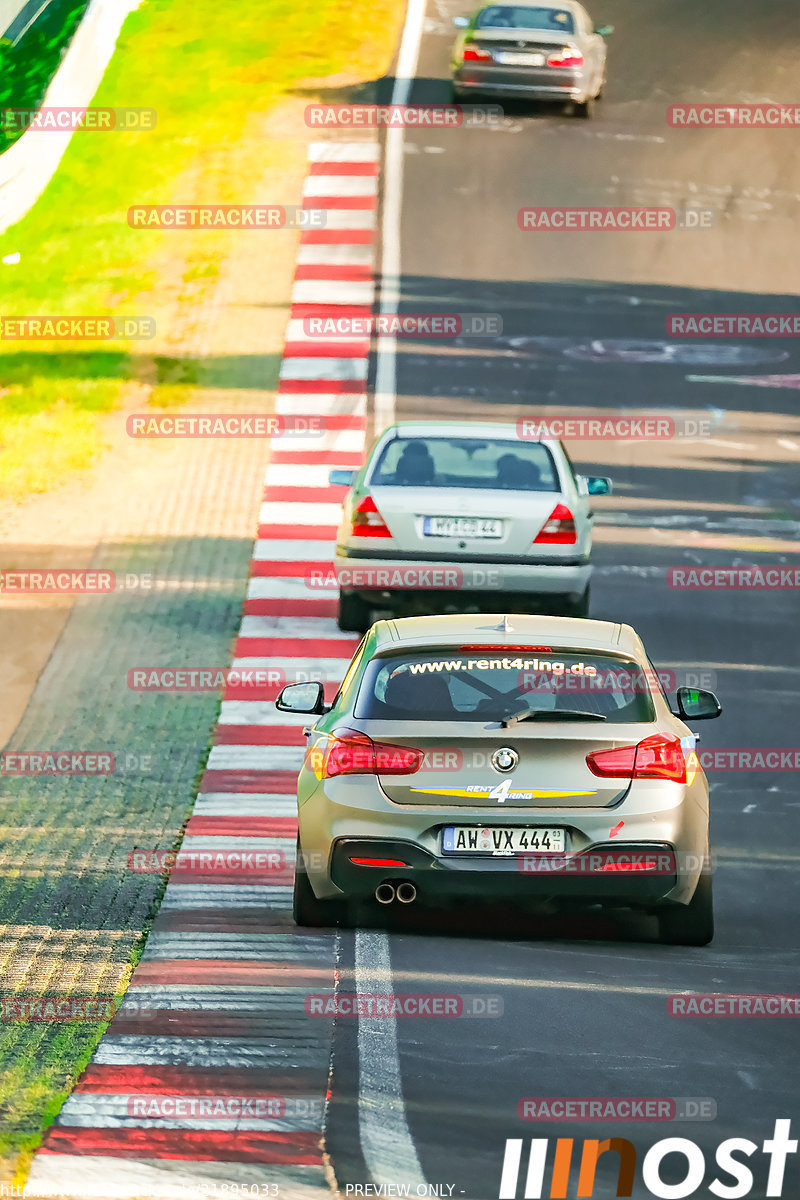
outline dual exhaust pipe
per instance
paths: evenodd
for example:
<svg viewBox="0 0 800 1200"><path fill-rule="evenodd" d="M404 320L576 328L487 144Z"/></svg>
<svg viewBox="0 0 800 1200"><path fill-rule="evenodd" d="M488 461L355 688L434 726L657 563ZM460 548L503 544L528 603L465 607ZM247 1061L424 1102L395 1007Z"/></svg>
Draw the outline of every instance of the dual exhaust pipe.
<svg viewBox="0 0 800 1200"><path fill-rule="evenodd" d="M379 884L375 891L375 898L380 904L387 905L392 903L395 899L404 904L410 904L416 899L417 889L413 883L404 881L396 885L386 882Z"/></svg>

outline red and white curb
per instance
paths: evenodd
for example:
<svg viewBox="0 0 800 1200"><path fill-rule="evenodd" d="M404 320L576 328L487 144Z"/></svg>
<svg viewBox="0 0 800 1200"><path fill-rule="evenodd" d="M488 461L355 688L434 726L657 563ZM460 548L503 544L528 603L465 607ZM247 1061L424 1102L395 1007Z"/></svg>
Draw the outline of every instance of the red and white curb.
<svg viewBox="0 0 800 1200"><path fill-rule="evenodd" d="M297 824L294 782L303 754L302 718L274 711L279 684L226 690L212 751L181 849L185 851L282 852L286 868L256 874L234 869L173 872L144 952L122 1005L35 1157L26 1187L26 1196L188 1198L242 1187L292 1200L330 1194L321 1135L329 1065L331 1023L304 1016L305 995L334 990L334 940L329 934L296 930L291 919L291 886ZM305 316L371 315L374 301L374 252L379 150L374 141L312 144L303 204L327 210L326 227L302 233L277 401L278 414L318 414L325 419L323 437L277 441L266 472L264 499L234 666L321 677L334 687L359 640L336 627L336 590L308 587L309 572L329 569L343 491L327 484L329 469L360 465L365 439L368 340L308 338L303 330Z"/></svg>

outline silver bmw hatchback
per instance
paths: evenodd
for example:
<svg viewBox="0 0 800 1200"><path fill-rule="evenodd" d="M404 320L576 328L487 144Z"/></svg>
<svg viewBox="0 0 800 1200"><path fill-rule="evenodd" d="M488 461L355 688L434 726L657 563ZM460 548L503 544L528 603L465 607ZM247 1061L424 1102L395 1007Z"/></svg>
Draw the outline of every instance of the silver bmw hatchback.
<svg viewBox="0 0 800 1200"><path fill-rule="evenodd" d="M276 703L279 710L314 715L298 785L299 833L293 914L299 925L322 925L348 919L348 903L357 900L380 905L504 898L521 904L626 906L654 914L662 941L700 946L713 937L707 781L695 752L696 737L685 722L717 716L721 709L713 693L680 688L671 708L639 638L629 625L589 620L493 614L410 618L376 623L361 641L332 705L325 706L321 683L292 684L283 689Z"/></svg>

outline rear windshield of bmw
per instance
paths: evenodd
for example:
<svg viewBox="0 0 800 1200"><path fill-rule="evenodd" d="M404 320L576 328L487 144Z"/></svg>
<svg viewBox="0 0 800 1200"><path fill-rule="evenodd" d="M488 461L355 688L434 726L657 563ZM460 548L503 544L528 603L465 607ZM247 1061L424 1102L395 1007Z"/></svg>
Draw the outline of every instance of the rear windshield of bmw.
<svg viewBox="0 0 800 1200"><path fill-rule="evenodd" d="M624 657L570 649L532 650L511 648L498 651L469 647L456 648L377 655L366 665L353 715L365 719L446 721L459 720L490 722L510 719L545 720L548 713L558 720L602 720L612 723L653 722L655 714L650 691L659 689L653 672Z"/></svg>

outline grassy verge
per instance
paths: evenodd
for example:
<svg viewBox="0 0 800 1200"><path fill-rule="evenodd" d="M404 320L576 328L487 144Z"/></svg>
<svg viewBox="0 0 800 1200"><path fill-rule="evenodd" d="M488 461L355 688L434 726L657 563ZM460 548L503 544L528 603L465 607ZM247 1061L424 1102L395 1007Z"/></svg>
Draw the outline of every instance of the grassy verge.
<svg viewBox="0 0 800 1200"><path fill-rule="evenodd" d="M51 0L50 4L14 44L0 43L0 108L15 108L28 109L38 107L87 6L89 0ZM21 129L14 127L19 123L12 121L5 127L0 127L0 153L21 136Z"/></svg>
<svg viewBox="0 0 800 1200"><path fill-rule="evenodd" d="M154 341L90 343L0 341L0 498L17 499L48 488L74 470L88 466L103 449L103 418L143 384L152 388L151 403L185 403L204 382L202 365L170 352L195 307L212 286L235 232L134 230L126 225L128 206L137 203L251 202L266 169L287 170L304 152L297 138L271 139L264 135L265 118L280 100L298 91L314 99L312 80L330 80L352 86L379 76L388 66L402 7L401 0L358 0L344 7L336 0L267 0L233 9L214 0L147 0L127 21L116 53L93 103L156 109L156 128L145 132L76 132L54 179L27 218L0 237L0 256L20 253L18 265L0 265L3 315L147 315L155 318L157 331ZM222 385L239 387L234 368Z"/></svg>

